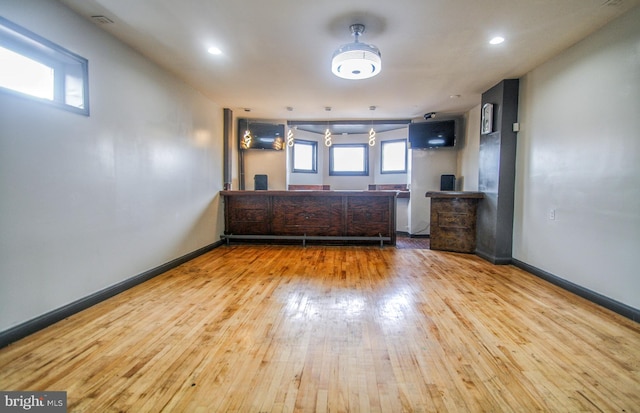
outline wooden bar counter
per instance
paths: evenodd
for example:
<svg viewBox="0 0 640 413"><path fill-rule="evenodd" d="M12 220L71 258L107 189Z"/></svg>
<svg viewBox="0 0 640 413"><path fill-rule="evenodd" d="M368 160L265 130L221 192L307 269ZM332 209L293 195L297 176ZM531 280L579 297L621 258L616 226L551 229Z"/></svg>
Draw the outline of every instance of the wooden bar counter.
<svg viewBox="0 0 640 413"><path fill-rule="evenodd" d="M296 240L337 243L364 242L378 241L385 244L396 245L396 191L341 191L327 190L287 191L269 190L267 191L221 191L225 205L225 232L222 238L233 239L253 239Z"/></svg>
<svg viewBox="0 0 640 413"><path fill-rule="evenodd" d="M430 239L430 249L441 250L468 253L474 253L476 248L476 232L477 204L485 196L480 192L441 191L443 192L427 192L425 196L431 198L430 220L431 224Z"/></svg>

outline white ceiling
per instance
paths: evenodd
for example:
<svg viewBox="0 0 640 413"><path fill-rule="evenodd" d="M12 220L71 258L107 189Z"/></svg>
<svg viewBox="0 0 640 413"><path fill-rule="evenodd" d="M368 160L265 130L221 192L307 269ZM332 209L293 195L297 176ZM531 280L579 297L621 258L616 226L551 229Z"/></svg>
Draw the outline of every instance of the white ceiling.
<svg viewBox="0 0 640 413"><path fill-rule="evenodd" d="M232 109L237 116L259 119L309 120L348 119L407 119L420 117L427 112L460 114L480 103L481 94L503 79L519 77L623 13L640 4L638 0L270 0L60 0L84 17L105 16L114 22L99 26L179 76L223 107ZM382 53L382 74L363 80L343 80L331 74L331 55L338 46L354 41L348 26L354 23L363 23L367 28L359 41L376 45ZM502 45L492 46L487 41L496 34L507 38ZM218 46L224 54L217 56L206 53L209 46Z"/></svg>

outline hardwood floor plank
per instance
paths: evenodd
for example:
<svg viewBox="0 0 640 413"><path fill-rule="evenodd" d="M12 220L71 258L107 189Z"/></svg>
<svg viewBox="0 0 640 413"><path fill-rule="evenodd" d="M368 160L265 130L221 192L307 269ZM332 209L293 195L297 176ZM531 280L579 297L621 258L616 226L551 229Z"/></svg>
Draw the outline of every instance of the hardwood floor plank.
<svg viewBox="0 0 640 413"><path fill-rule="evenodd" d="M576 296L512 266L494 266L472 255L425 250L351 246L308 246L236 245L221 247L0 350L0 388L8 390L67 390L70 412L120 411L151 412L495 412L637 411L640 400L640 325Z"/></svg>

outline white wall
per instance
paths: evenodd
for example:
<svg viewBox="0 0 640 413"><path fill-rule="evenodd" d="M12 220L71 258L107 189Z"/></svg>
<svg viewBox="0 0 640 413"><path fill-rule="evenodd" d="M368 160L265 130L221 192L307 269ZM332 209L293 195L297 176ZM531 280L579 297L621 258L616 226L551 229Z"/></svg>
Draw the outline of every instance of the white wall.
<svg viewBox="0 0 640 413"><path fill-rule="evenodd" d="M325 153L323 136L316 133L294 129L294 139L297 139L317 142L318 154L317 165L318 169L318 173L293 173L292 156L292 149L287 146L287 165L286 169L288 184L301 185L324 185L324 174L323 169L325 164L324 161Z"/></svg>
<svg viewBox="0 0 640 413"><path fill-rule="evenodd" d="M407 174L381 174L381 147L380 142L384 140L407 139L407 128L402 128L397 130L384 132L380 132L376 134L376 144L369 148L369 176L333 176L329 175L329 148L325 146L323 139L319 143L319 151L323 152L322 172L323 176L323 183L331 185L331 189L340 190L367 190L369 184L386 184L390 183L394 184L398 183L407 184ZM333 137L333 143L339 144L341 143L368 144L370 135L366 134L359 135L353 134L345 136L339 135Z"/></svg>
<svg viewBox="0 0 640 413"><path fill-rule="evenodd" d="M409 204L409 233L416 235L423 235L430 234L430 199L425 196L427 191L440 191L440 178L442 174L456 174L458 148L436 148L438 149L415 150L411 150L411 198Z"/></svg>
<svg viewBox="0 0 640 413"><path fill-rule="evenodd" d="M251 149L242 151L244 158L245 190L254 190L255 184L254 179L255 175L267 175L268 179L268 190L285 190L287 187L287 176L286 165L287 157L286 150L279 151L273 150ZM238 119L234 117L233 122L234 128L232 133L234 138L233 143L234 151L232 163L235 169L236 179L239 175L237 157L241 155L238 149L238 133L237 129ZM251 122L260 122L285 125L285 137L288 130L286 124L286 120L270 119L266 120L262 119L251 119ZM233 187L233 190L239 190L238 180Z"/></svg>
<svg viewBox="0 0 640 413"><path fill-rule="evenodd" d="M218 193L222 186L222 109L217 105L57 2L41 1L2 0L2 16L88 59L89 67L91 117L86 117L0 92L0 332L65 305L217 241L223 230L223 220Z"/></svg>
<svg viewBox="0 0 640 413"><path fill-rule="evenodd" d="M286 151L264 150L252 149L244 151L245 169L245 190L254 190L254 178L256 174L266 174L268 178L268 190L284 190L287 188L286 179Z"/></svg>
<svg viewBox="0 0 640 413"><path fill-rule="evenodd" d="M385 141L389 141L403 139L407 139L408 133L407 127L387 132L376 133L377 143L372 149L370 156L374 156L372 165L374 181L373 184L405 184L410 186L409 173L399 174L384 174L380 173L381 169L381 146L380 142ZM396 202L396 231L410 233L409 222L409 203L410 199L404 198L398 198ZM408 160L410 155L407 155L407 162ZM365 140L368 141L368 134Z"/></svg>
<svg viewBox="0 0 640 413"><path fill-rule="evenodd" d="M370 149L370 157L372 157L372 173L374 180L373 184L410 184L409 177L407 173L402 174L398 173L388 174L382 174L381 171L382 166L381 161L381 146L380 142L404 139L406 140L408 136L408 128L406 127L400 129L384 132L377 133L376 137L377 141L376 145ZM364 141L364 142L368 142L368 135L366 135Z"/></svg>
<svg viewBox="0 0 640 413"><path fill-rule="evenodd" d="M465 114L464 118L465 126L465 131L464 138L460 141L457 159L456 189L462 191L478 191L479 179L479 156L480 134L481 105L477 105Z"/></svg>
<svg viewBox="0 0 640 413"><path fill-rule="evenodd" d="M640 23L640 7L632 11L523 77L520 82L519 118L521 130L518 135L515 216L514 221L513 257L519 260L635 308L640 308L640 280L637 255L640 250ZM548 218L551 210L555 210L555 220Z"/></svg>

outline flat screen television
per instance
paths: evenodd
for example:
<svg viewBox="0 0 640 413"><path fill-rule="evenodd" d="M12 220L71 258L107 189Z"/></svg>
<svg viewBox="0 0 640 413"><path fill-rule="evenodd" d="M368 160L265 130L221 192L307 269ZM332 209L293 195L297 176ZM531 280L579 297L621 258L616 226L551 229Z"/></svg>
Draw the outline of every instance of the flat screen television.
<svg viewBox="0 0 640 413"><path fill-rule="evenodd" d="M243 150L253 149L272 150L283 150L285 146L284 136L285 124L276 124L255 122L245 119L238 119L238 140L239 148ZM251 139L245 139L245 134L248 129L250 131Z"/></svg>
<svg viewBox="0 0 640 413"><path fill-rule="evenodd" d="M408 138L411 149L424 149L446 147L451 147L455 146L456 136L456 120L445 120L439 121L413 123L409 124L408 129Z"/></svg>

